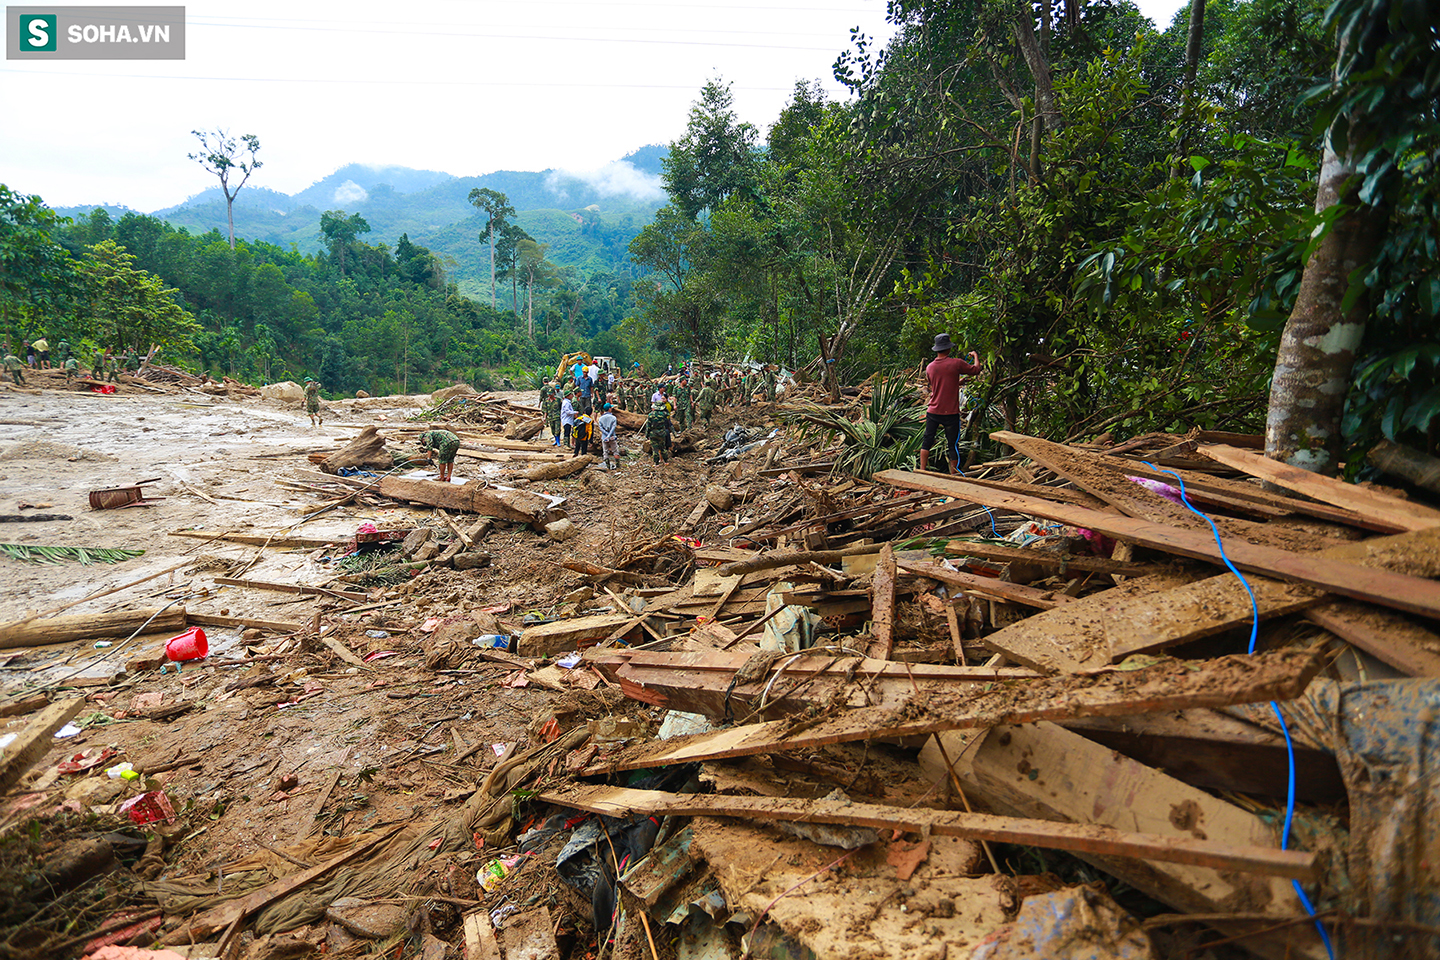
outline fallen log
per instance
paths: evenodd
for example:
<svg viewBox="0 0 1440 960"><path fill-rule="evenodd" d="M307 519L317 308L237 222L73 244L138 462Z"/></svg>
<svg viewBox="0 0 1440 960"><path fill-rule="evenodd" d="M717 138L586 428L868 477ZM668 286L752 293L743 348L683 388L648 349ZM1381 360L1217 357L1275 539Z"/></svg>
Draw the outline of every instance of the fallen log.
<svg viewBox="0 0 1440 960"><path fill-rule="evenodd" d="M678 794L622 787L579 786L542 793L541 801L615 817L643 814L740 817L756 820L836 824L1047 847L1105 856L1133 858L1306 880L1315 878L1315 854L1255 845L1235 845L1183 837L1128 833L1108 827L950 811L856 803L844 798L814 800L710 794Z"/></svg>
<svg viewBox="0 0 1440 960"><path fill-rule="evenodd" d="M579 457L573 457L559 462L545 463L520 472L520 476L531 481L548 481L569 477L582 471L598 460L595 456L588 455Z"/></svg>
<svg viewBox="0 0 1440 960"><path fill-rule="evenodd" d="M360 434L350 441L344 448L329 455L320 464L322 471L328 474L336 474L342 468L353 468L389 470L394 467L394 458L386 449L386 438L379 435L377 426L371 425L365 427Z"/></svg>
<svg viewBox="0 0 1440 960"><path fill-rule="evenodd" d="M1440 459L1386 440L1381 440L1367 455L1367 461L1385 473L1400 477L1416 485L1440 494Z"/></svg>
<svg viewBox="0 0 1440 960"><path fill-rule="evenodd" d="M12 622L0 626L0 649L30 647L93 638L120 637L128 636L145 624L150 617L155 616L145 628L147 632L178 631L186 627L186 615L184 607L175 606L168 609L150 608L68 616L45 619Z"/></svg>
<svg viewBox="0 0 1440 960"><path fill-rule="evenodd" d="M461 485L388 476L381 479L376 491L383 496L463 512L526 523L537 529L563 515L563 511L553 509L548 498L524 491L490 487L477 480Z"/></svg>

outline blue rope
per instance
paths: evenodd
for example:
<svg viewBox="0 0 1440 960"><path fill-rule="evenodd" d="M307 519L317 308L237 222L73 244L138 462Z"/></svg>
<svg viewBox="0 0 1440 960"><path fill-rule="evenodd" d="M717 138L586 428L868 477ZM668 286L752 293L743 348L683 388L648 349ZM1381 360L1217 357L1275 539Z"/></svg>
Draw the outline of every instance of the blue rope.
<svg viewBox="0 0 1440 960"><path fill-rule="evenodd" d="M1252 624L1247 653L1253 655L1257 646L1259 615L1258 605L1250 584L1230 560L1224 548L1220 533L1211 519L1192 505L1188 499L1183 478L1174 471L1145 462L1153 470L1173 476L1178 483L1182 503L1188 510L1205 521L1210 528L1225 565L1246 589L1252 608ZM1287 801L1281 841L1282 851L1288 848L1296 801L1296 769L1293 742L1277 702L1271 700L1270 704L1279 722L1286 743L1288 760L1288 780ZM1335 959L1335 953L1330 939L1312 904L1298 880L1291 881L1299 900L1312 919L1331 960Z"/></svg>
<svg viewBox="0 0 1440 960"><path fill-rule="evenodd" d="M995 521L995 515L991 509L982 505L982 509L986 511L989 516L992 528L992 534L995 539L1002 539L998 532ZM955 456L954 460L957 474L963 477L967 475L959 465L959 443L957 438L955 449Z"/></svg>

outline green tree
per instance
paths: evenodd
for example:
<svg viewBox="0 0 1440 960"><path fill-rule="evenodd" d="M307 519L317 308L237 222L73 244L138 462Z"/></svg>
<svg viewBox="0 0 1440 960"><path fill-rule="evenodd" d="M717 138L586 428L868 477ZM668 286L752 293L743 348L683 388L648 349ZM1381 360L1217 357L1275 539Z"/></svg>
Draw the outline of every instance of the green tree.
<svg viewBox="0 0 1440 960"><path fill-rule="evenodd" d="M89 319L83 331L104 345L118 349L131 346L143 352L153 345L159 345L172 357L189 355L195 351L194 338L202 329L193 316L175 301L175 288L167 288L158 277L134 267L135 258L113 241L106 240L88 249L89 255L81 264L80 271L85 280L84 315Z"/></svg>
<svg viewBox="0 0 1440 960"><path fill-rule="evenodd" d="M19 194L0 183L0 314L7 330L18 320L29 336L31 323L69 308L78 278L75 262L54 236L54 232L66 221L45 205L39 196Z"/></svg>
<svg viewBox="0 0 1440 960"><path fill-rule="evenodd" d="M697 102L691 106L685 135L670 145L667 156L662 159L662 178L673 205L688 218L695 219L703 210L714 210L726 197L752 192L758 131L753 124L739 121L733 108L731 85L716 78L706 83Z"/></svg>
<svg viewBox="0 0 1440 960"><path fill-rule="evenodd" d="M222 129L211 131L191 130L200 143L200 151L187 155L219 180L226 203L230 248L235 248L233 205L235 197L254 172L262 167L264 163L255 158L261 145L255 134L244 134L237 140ZM231 184L238 174L238 181Z"/></svg>
<svg viewBox="0 0 1440 960"><path fill-rule="evenodd" d="M358 213L346 217L343 211L328 211L321 215L320 226L321 232L342 277L346 276L346 264L347 252L354 246L359 235L370 232L370 225Z"/></svg>
<svg viewBox="0 0 1440 960"><path fill-rule="evenodd" d="M490 254L490 280L492 300L491 308L496 310L496 232L502 230L517 214L504 193L486 188L473 188L467 198L469 202L486 215L485 228L480 237L480 242L488 245Z"/></svg>

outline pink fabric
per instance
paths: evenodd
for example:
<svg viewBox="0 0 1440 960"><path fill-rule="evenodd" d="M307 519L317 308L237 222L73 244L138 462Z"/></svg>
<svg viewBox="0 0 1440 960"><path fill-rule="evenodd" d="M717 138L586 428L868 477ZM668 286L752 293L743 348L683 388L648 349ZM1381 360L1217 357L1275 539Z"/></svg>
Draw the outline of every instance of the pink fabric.
<svg viewBox="0 0 1440 960"><path fill-rule="evenodd" d="M959 377L979 373L981 368L951 355L950 357L938 357L928 364L925 371L930 388L930 396L926 412L932 414L947 415L960 413L959 395Z"/></svg>

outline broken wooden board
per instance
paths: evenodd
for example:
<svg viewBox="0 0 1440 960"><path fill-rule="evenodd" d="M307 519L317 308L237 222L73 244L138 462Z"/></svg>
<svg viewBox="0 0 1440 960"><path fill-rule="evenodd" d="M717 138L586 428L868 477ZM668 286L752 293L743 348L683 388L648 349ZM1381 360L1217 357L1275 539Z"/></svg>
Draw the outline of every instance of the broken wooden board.
<svg viewBox="0 0 1440 960"><path fill-rule="evenodd" d="M223 586L232 586L297 594L327 596L359 602L363 602L369 599L369 595L362 592L331 589L307 585L291 584L224 577L214 577L214 583Z"/></svg>
<svg viewBox="0 0 1440 960"><path fill-rule="evenodd" d="M717 568L709 567L700 567L695 570L693 581L693 596L697 598L706 597L717 598L725 594L741 580L743 575L724 576L719 573Z"/></svg>
<svg viewBox="0 0 1440 960"><path fill-rule="evenodd" d="M506 520L526 523L538 528L558 517L548 498L526 491L494 487L476 479L463 485L387 476L380 480L375 492L390 498Z"/></svg>
<svg viewBox="0 0 1440 960"><path fill-rule="evenodd" d="M907 700L939 694L952 685L1035 679L1040 675L1025 668L964 667L908 663L815 652L802 656L756 660L753 651L737 650L674 651L668 652L607 648L587 651L584 658L617 683L628 697L671 709L717 717L740 713L757 706L769 687L767 707L794 712L808 706L834 703L838 697L844 705L900 708ZM758 668L751 679L736 676L753 662Z"/></svg>
<svg viewBox="0 0 1440 960"><path fill-rule="evenodd" d="M611 636L616 629L623 627L634 619L633 615L628 612L613 614L600 614L558 621L527 627L521 632L517 645L517 652L525 657L541 658L581 649L599 642Z"/></svg>
<svg viewBox="0 0 1440 960"><path fill-rule="evenodd" d="M602 758L584 773L590 775L703 760L743 756L843 742L929 734L937 731L1089 716L1113 716L1271 700L1290 700L1299 695L1321 667L1318 659L1306 651L1279 651L1271 653L1222 657L1202 662L1164 662L1140 669L1073 676L999 682L976 693L970 685L916 698L897 710L871 708L851 710L829 718L811 721L785 720L757 723L723 730L634 745Z"/></svg>
<svg viewBox="0 0 1440 960"><path fill-rule="evenodd" d="M1105 611L1112 606L1129 602L1144 602L1145 598L1195 580L1200 573L1174 569L1144 577L1128 579L1118 586L1024 618L978 639L976 643L1017 663L1039 670L1075 673L1104 668L1110 661L1110 649L1104 629Z"/></svg>
<svg viewBox="0 0 1440 960"><path fill-rule="evenodd" d="M1255 453L1221 445L1204 445L1198 451L1205 456L1263 480L1330 504L1381 519L1407 530L1417 530L1440 526L1440 511L1422 504L1404 500L1290 465Z"/></svg>
<svg viewBox="0 0 1440 960"><path fill-rule="evenodd" d="M1425 677L1440 677L1440 635L1393 612L1349 601L1332 600L1306 610L1307 619L1355 647L1412 676Z"/></svg>
<svg viewBox="0 0 1440 960"><path fill-rule="evenodd" d="M1193 786L1206 790L1253 794L1285 802L1289 788L1288 766L1289 756L1284 736L1219 710L1202 709L1114 718L1092 717L1063 721L1060 725ZM1298 741L1295 745L1296 797L1304 802L1330 804L1345 800L1345 787L1334 755Z"/></svg>
<svg viewBox="0 0 1440 960"><path fill-rule="evenodd" d="M479 909L463 916L464 960L502 960L502 956L492 923L487 909Z"/></svg>
<svg viewBox="0 0 1440 960"><path fill-rule="evenodd" d="M1045 590L970 573L954 571L935 563L902 561L899 566L906 573L929 578L959 589L964 592L977 594L1043 610L1048 610L1074 602L1074 599L1055 590Z"/></svg>
<svg viewBox="0 0 1440 960"><path fill-rule="evenodd" d="M1303 583L1345 596L1435 618L1440 616L1440 582L1383 570L1368 569L1355 563L1311 555L1303 555L1265 545L1226 538L1224 553L1235 566L1245 571ZM875 480L906 488L919 488L1101 532L1112 537L1183 556L1219 563L1223 554L1210 532L1186 529L1016 495L1000 494L962 481L894 470L875 474Z"/></svg>
<svg viewBox="0 0 1440 960"><path fill-rule="evenodd" d="M991 437L1011 446L1029 458L1073 482L1078 486L1131 517L1175 528L1209 532L1209 524L1186 508L1128 479L1133 473L1123 463L1112 466L1096 455L1042 439L997 430ZM1332 544L1325 539L1280 527L1216 516L1213 521L1224 535L1243 538L1250 542L1288 550L1319 549ZM1172 483L1176 478L1167 476L1167 481Z"/></svg>
<svg viewBox="0 0 1440 960"><path fill-rule="evenodd" d="M274 621L252 617L241 617L204 614L188 612L185 619L186 625L193 625L227 627L251 627L271 632L288 634L297 632L305 628L306 624L289 621Z"/></svg>
<svg viewBox="0 0 1440 960"><path fill-rule="evenodd" d="M1076 573L1116 574L1126 576L1141 576L1157 572L1156 564L1114 560L1103 557L1062 553L1041 549L1030 549L1005 546L986 541L956 539L948 542L944 550L948 556L960 558L974 558L998 562L1056 568L1061 577Z"/></svg>
<svg viewBox="0 0 1440 960"><path fill-rule="evenodd" d="M871 593L872 613L872 632L875 639L870 645L869 655L881 660L889 660L894 645L897 565L891 545L886 542L880 550L878 562L872 577Z"/></svg>
<svg viewBox="0 0 1440 960"><path fill-rule="evenodd" d="M80 712L85 703L85 697L77 697L51 704L33 716L11 743L0 751L0 795L8 792L34 764L44 757L51 747L53 735Z"/></svg>
<svg viewBox="0 0 1440 960"><path fill-rule="evenodd" d="M991 809L1017 816L1135 831L1168 838L1193 838L1226 845L1274 848L1278 843L1274 824L1050 723L1031 726L998 728L985 732L969 751L946 750L967 793L984 801ZM1189 913L1228 914L1239 905L1283 918L1305 913L1289 882L1244 875L1208 864L1151 861L1143 863L1090 850L1076 850L1076 855L1174 908ZM1284 957L1287 945L1296 956L1324 957L1312 924L1285 929L1268 942L1264 956ZM935 779L944 778L944 761L932 744L922 750L922 763ZM1228 932L1254 932L1253 926L1230 925L1218 927Z"/></svg>
<svg viewBox="0 0 1440 960"><path fill-rule="evenodd" d="M1257 843L1231 844L1190 837L1123 832L1109 826L1004 817L958 811L855 803L847 799L800 799L704 794L678 794L621 787L577 786L542 793L541 801L615 817L643 814L738 817L751 820L823 823L1038 846L1111 857L1126 857L1303 880L1314 879L1314 854L1302 851L1284 851Z"/></svg>

